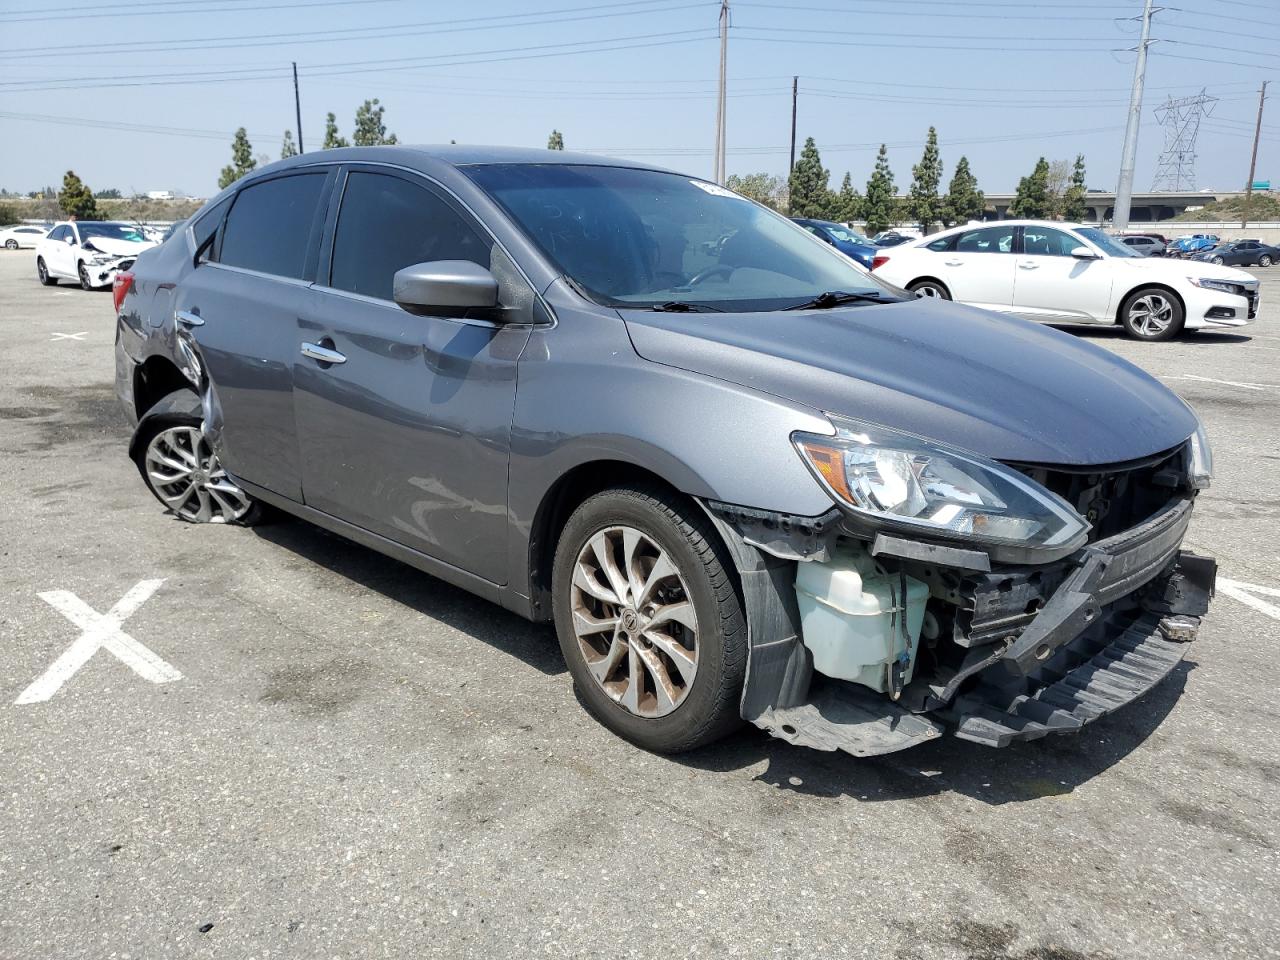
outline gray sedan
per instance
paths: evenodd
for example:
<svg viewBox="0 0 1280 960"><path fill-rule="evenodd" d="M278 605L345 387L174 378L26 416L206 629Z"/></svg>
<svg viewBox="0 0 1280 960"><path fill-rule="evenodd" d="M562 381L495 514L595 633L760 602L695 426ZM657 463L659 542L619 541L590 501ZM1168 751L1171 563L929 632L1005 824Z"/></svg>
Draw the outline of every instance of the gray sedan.
<svg viewBox="0 0 1280 960"><path fill-rule="evenodd" d="M788 742L866 757L954 735L992 746L1077 730L1142 695L1176 667L1208 606L1217 565L1181 548L1197 492L1210 482L1210 448L1195 413L1159 382L1109 353L1057 331L942 300L918 300L876 278L781 216L703 179L599 157L516 149L375 147L323 151L275 163L230 186L118 281L117 393L135 428L129 451L156 500L183 521L252 524L272 506L539 621L550 621L586 708L617 733L648 749L679 752L711 742L744 719Z"/></svg>

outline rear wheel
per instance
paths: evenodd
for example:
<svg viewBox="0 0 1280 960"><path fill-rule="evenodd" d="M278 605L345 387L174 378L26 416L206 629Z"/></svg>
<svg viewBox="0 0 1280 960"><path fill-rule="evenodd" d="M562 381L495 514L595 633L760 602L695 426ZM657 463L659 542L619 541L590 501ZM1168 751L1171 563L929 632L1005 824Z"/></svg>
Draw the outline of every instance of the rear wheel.
<svg viewBox="0 0 1280 960"><path fill-rule="evenodd" d="M194 523L220 523L251 525L261 518L263 506L243 492L229 477L203 435L200 419L184 413L150 420L139 440L135 461L147 487L177 518Z"/></svg>
<svg viewBox="0 0 1280 960"><path fill-rule="evenodd" d="M951 295L948 289L938 281L928 280L921 280L911 284L906 288L918 298L933 298L951 300Z"/></svg>
<svg viewBox="0 0 1280 960"><path fill-rule="evenodd" d="M1272 256L1265 254L1260 257L1259 264L1263 267L1270 267L1274 263Z"/></svg>
<svg viewBox="0 0 1280 960"><path fill-rule="evenodd" d="M648 750L672 753L696 748L721 737L739 724L738 702L745 672L746 640L745 619L725 551L709 521L695 505L658 487L610 489L587 500L570 517L558 542L553 571L554 615L561 647L578 692L592 714L614 732Z"/></svg>
<svg viewBox="0 0 1280 960"><path fill-rule="evenodd" d="M1175 338L1183 328L1185 317L1182 305L1172 293L1159 288L1143 288L1132 294L1122 307L1121 321L1128 334L1137 339L1151 341L1163 341Z"/></svg>
<svg viewBox="0 0 1280 960"><path fill-rule="evenodd" d="M42 285L49 286L57 285L57 279L51 276L48 271L47 266L42 257L37 257L37 274L39 281Z"/></svg>

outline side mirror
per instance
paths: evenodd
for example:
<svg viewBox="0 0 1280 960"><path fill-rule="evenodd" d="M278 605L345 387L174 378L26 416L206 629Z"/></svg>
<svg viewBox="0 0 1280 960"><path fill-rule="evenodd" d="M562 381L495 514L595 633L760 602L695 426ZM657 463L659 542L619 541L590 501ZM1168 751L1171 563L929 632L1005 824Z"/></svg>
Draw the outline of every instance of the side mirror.
<svg viewBox="0 0 1280 960"><path fill-rule="evenodd" d="M498 283L488 269L470 261L453 260L428 262L411 265L396 272L393 281L393 299L402 309L414 314L428 314L442 311L454 314L472 308L492 309L498 306Z"/></svg>
<svg viewBox="0 0 1280 960"><path fill-rule="evenodd" d="M76 245L76 240L74 236L69 235L65 238L65 242L69 245Z"/></svg>
<svg viewBox="0 0 1280 960"><path fill-rule="evenodd" d="M1090 249L1082 245L1078 246L1071 250L1071 256L1080 260L1093 260L1100 259L1099 255Z"/></svg>

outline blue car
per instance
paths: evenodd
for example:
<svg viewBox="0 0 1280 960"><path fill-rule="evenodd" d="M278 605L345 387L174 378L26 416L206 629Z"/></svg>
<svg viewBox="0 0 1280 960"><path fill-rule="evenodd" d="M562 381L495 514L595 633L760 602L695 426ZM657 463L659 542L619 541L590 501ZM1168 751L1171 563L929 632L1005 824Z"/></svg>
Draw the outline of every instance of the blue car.
<svg viewBox="0 0 1280 960"><path fill-rule="evenodd" d="M796 223L849 257L868 270L872 269L873 260L877 250L876 245L866 238L853 232L843 225L835 222L808 218L790 218Z"/></svg>
<svg viewBox="0 0 1280 960"><path fill-rule="evenodd" d="M1184 259L1212 248L1219 242L1219 236L1208 234L1195 234L1177 238L1169 248L1170 254Z"/></svg>

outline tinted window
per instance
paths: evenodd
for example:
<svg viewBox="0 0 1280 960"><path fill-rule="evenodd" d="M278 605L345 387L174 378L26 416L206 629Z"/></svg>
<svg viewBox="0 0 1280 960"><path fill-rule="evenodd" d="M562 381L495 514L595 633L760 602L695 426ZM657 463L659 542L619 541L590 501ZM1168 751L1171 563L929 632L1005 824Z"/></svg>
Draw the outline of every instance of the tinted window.
<svg viewBox="0 0 1280 960"><path fill-rule="evenodd" d="M64 240L70 235L70 229L66 225L57 227L48 235L48 239L53 240Z"/></svg>
<svg viewBox="0 0 1280 960"><path fill-rule="evenodd" d="M1064 232L1046 228L1029 226L1024 228L1023 239L1023 250L1026 255L1055 256L1070 257L1072 250L1083 245L1078 239Z"/></svg>
<svg viewBox="0 0 1280 960"><path fill-rule="evenodd" d="M936 252L943 252L949 250L952 246L956 239L955 235L938 239L928 244L926 249Z"/></svg>
<svg viewBox="0 0 1280 960"><path fill-rule="evenodd" d="M236 197L226 222L219 258L222 263L291 278L302 278L308 251L308 243L326 177L323 172L274 179L244 188Z"/></svg>
<svg viewBox="0 0 1280 960"><path fill-rule="evenodd" d="M335 288L390 301L395 271L417 263L445 260L468 260L489 268L491 246L459 214L429 190L398 177L353 171L347 178L335 237L330 285Z"/></svg>
<svg viewBox="0 0 1280 960"><path fill-rule="evenodd" d="M198 254L204 254L215 238L216 233L221 225L232 198L227 198L205 212L192 225L192 232ZM175 234L183 228L183 222L179 221L170 228Z"/></svg>
<svg viewBox="0 0 1280 960"><path fill-rule="evenodd" d="M992 227L968 231L959 235L954 249L958 252L1003 253L1012 253L1014 227Z"/></svg>

